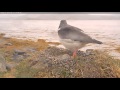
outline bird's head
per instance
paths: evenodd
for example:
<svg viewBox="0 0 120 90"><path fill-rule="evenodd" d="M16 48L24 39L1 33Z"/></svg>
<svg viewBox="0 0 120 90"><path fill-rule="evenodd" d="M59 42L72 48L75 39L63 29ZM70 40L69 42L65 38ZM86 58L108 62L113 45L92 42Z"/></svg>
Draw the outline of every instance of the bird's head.
<svg viewBox="0 0 120 90"><path fill-rule="evenodd" d="M58 28L58 29L66 26L67 24L66 20L61 20L60 23L59 27Z"/></svg>

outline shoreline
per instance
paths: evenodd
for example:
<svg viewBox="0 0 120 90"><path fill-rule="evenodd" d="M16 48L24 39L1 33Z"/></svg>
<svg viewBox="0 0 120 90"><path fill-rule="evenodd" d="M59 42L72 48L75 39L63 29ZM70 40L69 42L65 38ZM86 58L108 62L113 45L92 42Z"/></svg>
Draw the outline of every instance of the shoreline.
<svg viewBox="0 0 120 90"><path fill-rule="evenodd" d="M119 65L118 65L120 62L120 60L116 59L115 59L110 56L105 52L102 52L98 50L94 50L90 51L89 50L85 52L80 51L78 52L78 56L75 58L71 58L72 53L68 50L66 49L56 48L61 44L57 42L47 42L43 39L38 39L37 42L36 42L29 40L25 40L13 38L7 38L3 36L6 34L0 34L0 64L4 66L1 67L0 65L0 77L9 78L27 78L25 77L32 78L45 78L43 77L50 78L48 77L53 78L59 77L57 78L76 77L83 77L81 78L88 77L98 77L96 78L103 77L120 77ZM50 44L55 45L55 47L51 47ZM111 72L111 73L109 72L110 70ZM114 67L114 71L113 69Z"/></svg>
<svg viewBox="0 0 120 90"><path fill-rule="evenodd" d="M8 37L4 36L7 34L3 33L0 33L0 38L3 38L7 40L7 39L11 40L10 39L18 40L19 42L19 40L24 41L29 41L37 43L35 42L41 42L41 41L49 44L60 45L60 42L58 41L54 41L56 42L52 41L47 41L47 40L42 38L36 39L31 39L24 37L26 38L20 38L18 37L19 38L15 37L10 36L12 37Z"/></svg>
<svg viewBox="0 0 120 90"><path fill-rule="evenodd" d="M58 48L62 48L65 49L65 48L60 42L48 41L45 39L35 39L35 40L24 38L18 38L10 37L6 37L4 33L1 33L0 36L1 34L3 38L11 38L8 40L13 39L14 39L16 43L18 39L18 41L20 41L24 42L23 43L27 41L30 45L30 41L31 43L35 43L38 48L40 43L43 43L41 45L43 46L41 47L55 46ZM109 53L109 55L110 55L116 58L116 59L120 59L120 54L117 50L117 46L118 47L120 46L116 44L116 46L112 46L113 42L112 44L108 46L109 45L101 45L99 48L99 45L88 45L90 44L86 45L87 46L80 49L81 51L85 51L90 48L93 49L105 51Z"/></svg>

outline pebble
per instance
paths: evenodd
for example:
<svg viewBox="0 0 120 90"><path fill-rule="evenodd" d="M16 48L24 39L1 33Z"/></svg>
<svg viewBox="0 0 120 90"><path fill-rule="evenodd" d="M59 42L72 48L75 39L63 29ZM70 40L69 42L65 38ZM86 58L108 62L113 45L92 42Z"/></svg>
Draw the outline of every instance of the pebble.
<svg viewBox="0 0 120 90"><path fill-rule="evenodd" d="M12 43L7 43L4 45L11 46L12 46Z"/></svg>

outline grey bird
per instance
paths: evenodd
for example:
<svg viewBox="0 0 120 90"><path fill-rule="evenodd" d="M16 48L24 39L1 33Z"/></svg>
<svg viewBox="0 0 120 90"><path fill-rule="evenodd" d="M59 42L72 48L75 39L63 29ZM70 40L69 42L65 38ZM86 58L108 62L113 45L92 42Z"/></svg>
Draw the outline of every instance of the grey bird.
<svg viewBox="0 0 120 90"><path fill-rule="evenodd" d="M84 33L84 31L78 28L67 24L66 20L61 20L60 23L58 33L59 38L60 36L60 40L61 44L64 44L62 45L73 52L73 57L77 56L76 55L77 50L83 47L87 44L92 43L98 44L102 44L102 42L91 38L90 36Z"/></svg>

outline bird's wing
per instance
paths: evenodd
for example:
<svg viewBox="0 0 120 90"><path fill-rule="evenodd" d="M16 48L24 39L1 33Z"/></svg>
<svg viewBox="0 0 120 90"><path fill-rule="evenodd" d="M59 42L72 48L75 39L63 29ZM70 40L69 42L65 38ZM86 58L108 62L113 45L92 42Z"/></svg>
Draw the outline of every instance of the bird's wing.
<svg viewBox="0 0 120 90"><path fill-rule="evenodd" d="M91 43L93 39L91 37L77 29L78 28L70 27L63 27L65 28L61 28L58 32L58 36L59 35L61 39L70 39L76 41L78 41L86 43Z"/></svg>
<svg viewBox="0 0 120 90"><path fill-rule="evenodd" d="M70 27L73 28L76 30L84 32L83 30L73 26Z"/></svg>
<svg viewBox="0 0 120 90"><path fill-rule="evenodd" d="M75 28L73 29L84 32L83 30L73 26L69 25L68 25L71 29Z"/></svg>

